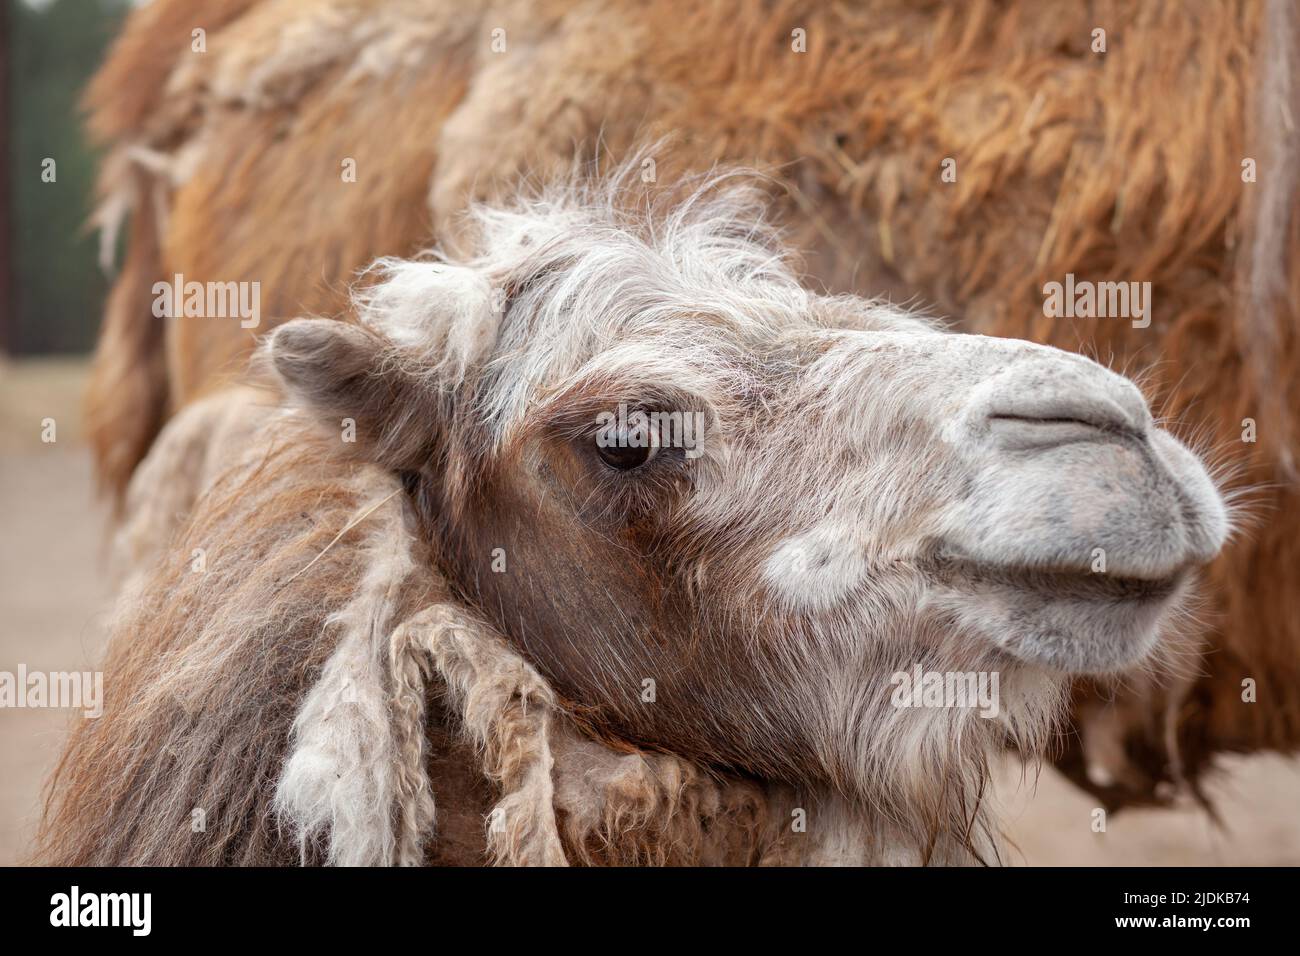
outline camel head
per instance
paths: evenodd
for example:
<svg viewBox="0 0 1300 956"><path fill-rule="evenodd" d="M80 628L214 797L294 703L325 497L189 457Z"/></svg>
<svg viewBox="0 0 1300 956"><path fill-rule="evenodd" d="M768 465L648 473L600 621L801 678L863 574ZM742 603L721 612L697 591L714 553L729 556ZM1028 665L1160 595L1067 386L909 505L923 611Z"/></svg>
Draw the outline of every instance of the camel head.
<svg viewBox="0 0 1300 956"><path fill-rule="evenodd" d="M1133 382L1083 357L1027 342L956 334L883 302L818 294L803 287L763 217L757 193L724 177L661 213L576 187L506 209L480 208L473 218L478 253L459 260L382 261L357 299L357 322L297 320L275 330L266 351L291 400L341 435L355 423L354 454L400 474L417 519L457 597L515 644L594 733L756 775L821 782L850 794L879 790L882 778L910 786L895 768L927 762L929 776L975 732L982 741L1041 738L1069 674L1122 672L1149 659L1188 596L1194 571L1220 549L1229 526L1224 503L1199 459L1157 424ZM921 671L1000 675L997 715L947 707L899 707L896 675Z"/></svg>

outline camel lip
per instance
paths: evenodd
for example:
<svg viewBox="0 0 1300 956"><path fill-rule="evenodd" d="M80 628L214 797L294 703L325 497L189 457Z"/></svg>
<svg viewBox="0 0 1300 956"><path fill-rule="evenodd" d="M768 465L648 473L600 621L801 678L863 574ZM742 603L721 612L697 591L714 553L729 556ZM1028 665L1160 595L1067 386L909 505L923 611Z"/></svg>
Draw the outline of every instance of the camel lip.
<svg viewBox="0 0 1300 956"><path fill-rule="evenodd" d="M1163 622L1188 594L1193 572L1190 564L1163 576L1144 577L1102 572L1073 566L1052 568L998 564L949 557L936 563L934 607L1021 662L1065 675L1121 673L1146 659L1161 638Z"/></svg>
<svg viewBox="0 0 1300 956"><path fill-rule="evenodd" d="M1189 563L1165 573L1148 575L1097 571L1085 566L1028 564L1023 565L989 562L968 554L946 551L936 555L929 563L929 571L946 584L955 585L966 583L983 586L994 585L1021 590L1031 590L1054 598L1108 601L1157 601L1166 599L1177 592L1193 571Z"/></svg>

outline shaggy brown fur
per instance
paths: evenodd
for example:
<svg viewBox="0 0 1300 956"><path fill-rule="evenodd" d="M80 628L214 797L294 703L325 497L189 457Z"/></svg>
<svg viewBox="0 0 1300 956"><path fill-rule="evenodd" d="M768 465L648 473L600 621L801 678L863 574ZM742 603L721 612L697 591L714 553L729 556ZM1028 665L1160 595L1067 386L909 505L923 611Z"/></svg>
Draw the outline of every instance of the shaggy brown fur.
<svg viewBox="0 0 1300 956"><path fill-rule="evenodd" d="M106 224L133 217L129 257L110 304L88 405L102 478L119 493L166 415L226 378L252 347L252 334L231 322L174 322L162 330L146 309L148 283L180 271L190 280L260 280L267 321L340 309L349 276L379 254L410 254L434 238L453 246L464 203L567 168L574 161L671 133L673 144L657 156L657 179L669 189L677 174L728 159L776 168L794 241L808 250L809 273L830 288L920 298L959 318L967 330L1019 336L1091 353L1125 368L1152 367L1147 384L1167 414L1215 445L1248 483L1264 483L1256 507L1267 518L1214 565L1208 641L1199 679L1172 692L1118 693L1114 734L1107 800L1150 799L1159 780L1194 779L1220 751L1300 744L1300 597L1289 582L1300 557L1294 462L1300 231L1296 208L1296 17L1285 0L1240 0L1223 4L1016 2L953 5L891 0L806 9L793 3L487 3L467 12L461 4L342 0L209 2L158 0L136 12L90 94L96 134L113 148L103 176ZM1044 318L1041 286L1066 275L1153 283L1153 325ZM207 28L208 53L187 53L191 27ZM1259 683L1259 704L1241 703L1242 679ZM340 162L357 159L358 183L341 182ZM1242 158L1257 160L1259 182L1242 182ZM1089 49L1093 28L1107 30L1107 53ZM807 30L807 54L791 51L792 29ZM491 30L506 29L507 53L491 52ZM941 160L956 159L957 182L940 181ZM1258 443L1240 441L1246 417L1258 422ZM1082 755L1069 752L1063 764L1085 780Z"/></svg>
<svg viewBox="0 0 1300 956"><path fill-rule="evenodd" d="M364 476L354 473L303 472L300 461L312 451L279 446L248 462L212 491L209 506L184 532L176 557L159 568L138 602L126 601L115 630L129 634L159 628L160 641L114 641L104 668L107 688L104 718L80 723L50 785L54 801L47 823L43 860L70 865L164 863L213 865L296 861L292 843L279 837L270 805L298 700L315 683L338 630L324 623L346 604L364 556L357 548L324 549L363 501ZM240 469L264 491L255 505L241 492ZM323 551L315 576L293 580L293 573ZM74 771L86 764L114 770L91 777ZM194 548L205 549L206 569L194 565L190 557ZM192 828L194 811L202 811L202 829ZM315 503L310 514L302 509L304 494ZM255 600L229 605L242 594Z"/></svg>

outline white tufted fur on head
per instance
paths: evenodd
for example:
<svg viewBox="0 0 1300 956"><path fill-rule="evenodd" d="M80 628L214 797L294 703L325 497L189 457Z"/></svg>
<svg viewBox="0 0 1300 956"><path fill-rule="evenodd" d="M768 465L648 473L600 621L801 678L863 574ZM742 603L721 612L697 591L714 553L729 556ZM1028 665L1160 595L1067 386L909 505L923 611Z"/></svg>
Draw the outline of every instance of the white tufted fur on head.
<svg viewBox="0 0 1300 956"><path fill-rule="evenodd" d="M494 308L492 289L482 272L429 259L412 260L382 259L367 270L353 296L358 319L389 338L397 346L415 351L449 386L459 383L467 369L481 361L491 349L495 338L500 309Z"/></svg>

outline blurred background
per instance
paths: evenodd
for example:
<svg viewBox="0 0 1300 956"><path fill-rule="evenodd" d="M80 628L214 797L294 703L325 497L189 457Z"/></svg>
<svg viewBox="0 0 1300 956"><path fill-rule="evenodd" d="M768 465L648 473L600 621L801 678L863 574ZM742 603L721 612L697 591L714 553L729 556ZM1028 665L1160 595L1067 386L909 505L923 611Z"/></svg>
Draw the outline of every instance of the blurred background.
<svg viewBox="0 0 1300 956"><path fill-rule="evenodd" d="M80 437L80 398L108 284L97 263L97 237L88 229L96 156L85 140L77 100L131 3L127 0L0 0L0 316L0 620L0 670L89 670L100 657L111 599L105 566L106 509L96 498L90 459ZM1300 859L1300 764L1287 758L1229 758L1209 788L1221 821L1190 804L1167 810L1132 810L1111 817L1103 834L1092 830L1093 800L1050 769L1033 770L1009 759L1000 770L996 795L1013 843L1011 862L1050 865L1293 864ZM70 715L66 710L0 710L0 866L22 859L38 817L41 784L58 752ZM57 422L57 442L41 442L41 422L50 417ZM53 181L41 177L47 159L55 160Z"/></svg>
<svg viewBox="0 0 1300 956"><path fill-rule="evenodd" d="M0 61L4 62L0 132L7 140L0 163L7 192L0 207L0 346L9 357L85 354L92 350L107 282L96 263L97 240L86 224L91 203L95 158L84 138L77 105L81 92L130 5L127 0L4 0L0 5ZM54 159L53 181L42 180L45 160Z"/></svg>
<svg viewBox="0 0 1300 956"><path fill-rule="evenodd" d="M0 670L13 672L20 663L41 671L86 669L101 651L109 585L102 574L106 517L95 496L89 456L79 440L80 401L88 358L93 348L108 282L97 264L97 238L86 224L92 207L95 157L83 134L78 98L130 5L126 0L0 0L0 527ZM65 710L0 710L0 864L13 864L27 844L39 802L40 785L59 746L69 716ZM49 417L57 423L57 442L41 443L40 422ZM42 180L46 159L54 159L52 182Z"/></svg>

